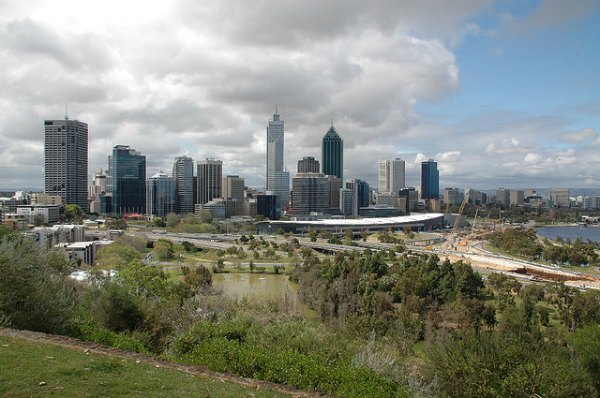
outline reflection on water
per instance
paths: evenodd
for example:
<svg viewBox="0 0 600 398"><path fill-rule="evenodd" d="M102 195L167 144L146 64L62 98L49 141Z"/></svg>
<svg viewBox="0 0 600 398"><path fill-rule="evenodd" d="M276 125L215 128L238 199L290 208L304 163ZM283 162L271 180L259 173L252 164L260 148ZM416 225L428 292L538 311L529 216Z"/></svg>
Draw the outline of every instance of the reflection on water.
<svg viewBox="0 0 600 398"><path fill-rule="evenodd" d="M257 298L262 298L275 299L287 296L295 301L297 300L297 293L298 289L297 285L289 281L287 275L275 274L225 273L213 274L213 287L222 290L227 295L231 297L241 298L245 296L251 296Z"/></svg>
<svg viewBox="0 0 600 398"><path fill-rule="evenodd" d="M277 300L282 310L289 310L302 313L306 319L314 320L318 319L317 313L313 310L308 309L307 306L299 302L298 297L298 285L289 281L288 276L279 274L231 273L219 273L213 275L213 287L224 292L227 296L240 299L244 297L269 300Z"/></svg>

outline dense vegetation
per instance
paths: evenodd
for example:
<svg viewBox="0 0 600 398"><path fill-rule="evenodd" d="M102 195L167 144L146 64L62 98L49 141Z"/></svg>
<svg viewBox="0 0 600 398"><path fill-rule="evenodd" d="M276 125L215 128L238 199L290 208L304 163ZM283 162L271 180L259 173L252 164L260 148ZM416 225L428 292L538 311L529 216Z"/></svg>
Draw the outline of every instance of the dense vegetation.
<svg viewBox="0 0 600 398"><path fill-rule="evenodd" d="M598 243L590 241L586 242L579 238L572 242L570 240L564 241L558 238L557 242L551 242L549 239L539 240L534 229L521 228L508 228L503 231L494 232L489 239L492 245L510 254L530 259L542 259L556 264L577 266L594 265L598 263L598 255L596 251L599 247Z"/></svg>
<svg viewBox="0 0 600 398"><path fill-rule="evenodd" d="M173 277L158 267L141 262L150 249L167 261L179 250L194 250L160 240L150 246L146 241L126 236L101 251L100 264L120 271L117 278L106 278L100 272L85 285L67 279L70 263L57 252L41 252L33 242L13 234L5 236L0 245L0 323L7 326L65 334L133 351L145 352L192 364L202 364L209 368L346 397L518 397L522 396L565 397L600 396L600 291L577 291L562 285L522 285L513 278L492 273L486 281L466 263L443 261L432 255L415 255L405 251L350 251L327 257L299 247L292 237L283 250L303 258L287 267L291 278L298 282L300 299L317 313L319 321L308 321L284 299L261 301L229 299L211 290L212 273L204 266L185 266ZM255 248L274 247L259 239L245 236L243 244ZM525 253L532 243L519 243ZM520 231L526 239L530 232ZM239 248L230 254L237 257Z"/></svg>

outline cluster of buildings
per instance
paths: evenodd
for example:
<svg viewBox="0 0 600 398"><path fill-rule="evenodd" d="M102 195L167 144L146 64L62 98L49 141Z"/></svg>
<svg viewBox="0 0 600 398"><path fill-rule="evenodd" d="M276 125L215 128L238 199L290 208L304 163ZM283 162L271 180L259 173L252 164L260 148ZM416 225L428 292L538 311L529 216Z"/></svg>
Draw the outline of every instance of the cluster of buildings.
<svg viewBox="0 0 600 398"><path fill-rule="evenodd" d="M426 210L441 212L444 205L460 204L465 199L475 205L495 204L505 208L512 206L555 207L579 206L584 209L600 209L600 197L580 197L573 199L568 189L552 188L544 198L533 190L515 190L500 188L493 194L471 189L446 188L440 193L438 163L432 159L421 162L420 188L406 186L406 162L399 158L378 160L378 188L373 190L365 180L344 176L344 141L332 123L322 138L320 158L308 154L298 161L296 173L291 175L284 162L285 126L284 121L277 109L267 124L265 190L247 188L243 177L236 175L223 175L223 161L211 158L197 161L188 156L179 156L174 159L171 173L160 172L146 177L146 156L127 145L117 145L113 149L106 169L95 172L88 187L88 125L78 120L45 120L44 125L44 193L1 199L0 205L3 221L15 228L24 223L40 225L58 223L63 205L77 204L86 213L115 217L164 217L170 213L185 214L208 210L216 218L247 217L254 218L259 215L274 221L284 215L300 220L370 217L395 217Z"/></svg>

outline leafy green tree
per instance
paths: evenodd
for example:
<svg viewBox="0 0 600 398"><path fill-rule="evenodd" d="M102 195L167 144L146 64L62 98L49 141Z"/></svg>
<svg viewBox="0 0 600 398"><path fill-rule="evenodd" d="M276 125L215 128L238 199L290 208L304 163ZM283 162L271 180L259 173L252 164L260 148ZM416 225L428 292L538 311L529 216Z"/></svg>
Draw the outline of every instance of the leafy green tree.
<svg viewBox="0 0 600 398"><path fill-rule="evenodd" d="M174 249L173 244L171 241L164 239L159 239L154 245L153 251L157 256L160 261L168 261L174 258Z"/></svg>
<svg viewBox="0 0 600 398"><path fill-rule="evenodd" d="M154 217L153 221L152 222L153 226L159 228L165 228L167 225L165 221L160 217Z"/></svg>
<svg viewBox="0 0 600 398"><path fill-rule="evenodd" d="M65 204L65 211L64 216L66 222L73 223L81 224L85 215L81 207L75 204Z"/></svg>
<svg viewBox="0 0 600 398"><path fill-rule="evenodd" d="M74 285L67 279L66 274L69 268L68 261L63 252L41 250L30 238L18 237L11 240L5 239L0 242L0 319L12 327L52 333L66 333L71 329L75 305Z"/></svg>
<svg viewBox="0 0 600 398"><path fill-rule="evenodd" d="M590 325L577 330L576 332L569 336L569 341L575 352L576 356L592 380L596 391L596 397L600 397L600 327L597 325Z"/></svg>
<svg viewBox="0 0 600 398"><path fill-rule="evenodd" d="M110 219L106 221L105 226L107 229L112 230L126 230L127 228L127 224L126 220L122 218L117 218L119 219Z"/></svg>
<svg viewBox="0 0 600 398"><path fill-rule="evenodd" d="M166 217L166 224L167 228L172 229L176 228L180 222L180 219L178 215L174 213L168 213Z"/></svg>
<svg viewBox="0 0 600 398"><path fill-rule="evenodd" d="M131 331L140 328L143 324L144 318L144 314L140 297L132 294L128 287L116 281L107 281L95 289L89 292L86 300L89 306L89 312L93 320L98 324L103 327L116 332Z"/></svg>

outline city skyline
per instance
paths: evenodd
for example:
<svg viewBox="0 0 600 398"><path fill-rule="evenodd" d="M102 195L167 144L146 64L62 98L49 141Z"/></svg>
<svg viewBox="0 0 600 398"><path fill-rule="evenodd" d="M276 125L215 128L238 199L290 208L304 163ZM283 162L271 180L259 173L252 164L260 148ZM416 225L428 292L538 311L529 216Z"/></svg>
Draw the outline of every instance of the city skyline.
<svg viewBox="0 0 600 398"><path fill-rule="evenodd" d="M130 145L148 156L148 176L171 168L174 156L223 159L224 174L245 176L247 186L265 187L265 115L272 113L276 103L286 120L285 166L291 171L299 158L320 153L320 138L332 117L345 145L344 177L362 178L376 187L378 159L399 157L406 161L406 186L419 186L420 162L433 157L440 165L440 186L476 187L481 189L567 186L581 188L600 186L596 155L600 146L599 130L600 120L600 81L596 75L600 62L595 38L600 36L600 4L596 1L563 2L550 0L516 2L460 0L452 5L442 1L356 2L267 2L256 5L226 1L197 4L184 0L172 2L88 2L42 1L0 4L0 50L3 115L0 119L0 187L43 188L41 127L43 120L60 118L68 104L70 117L89 124L89 173L106 167L106 157L115 145ZM269 35L262 27L269 23Z"/></svg>

